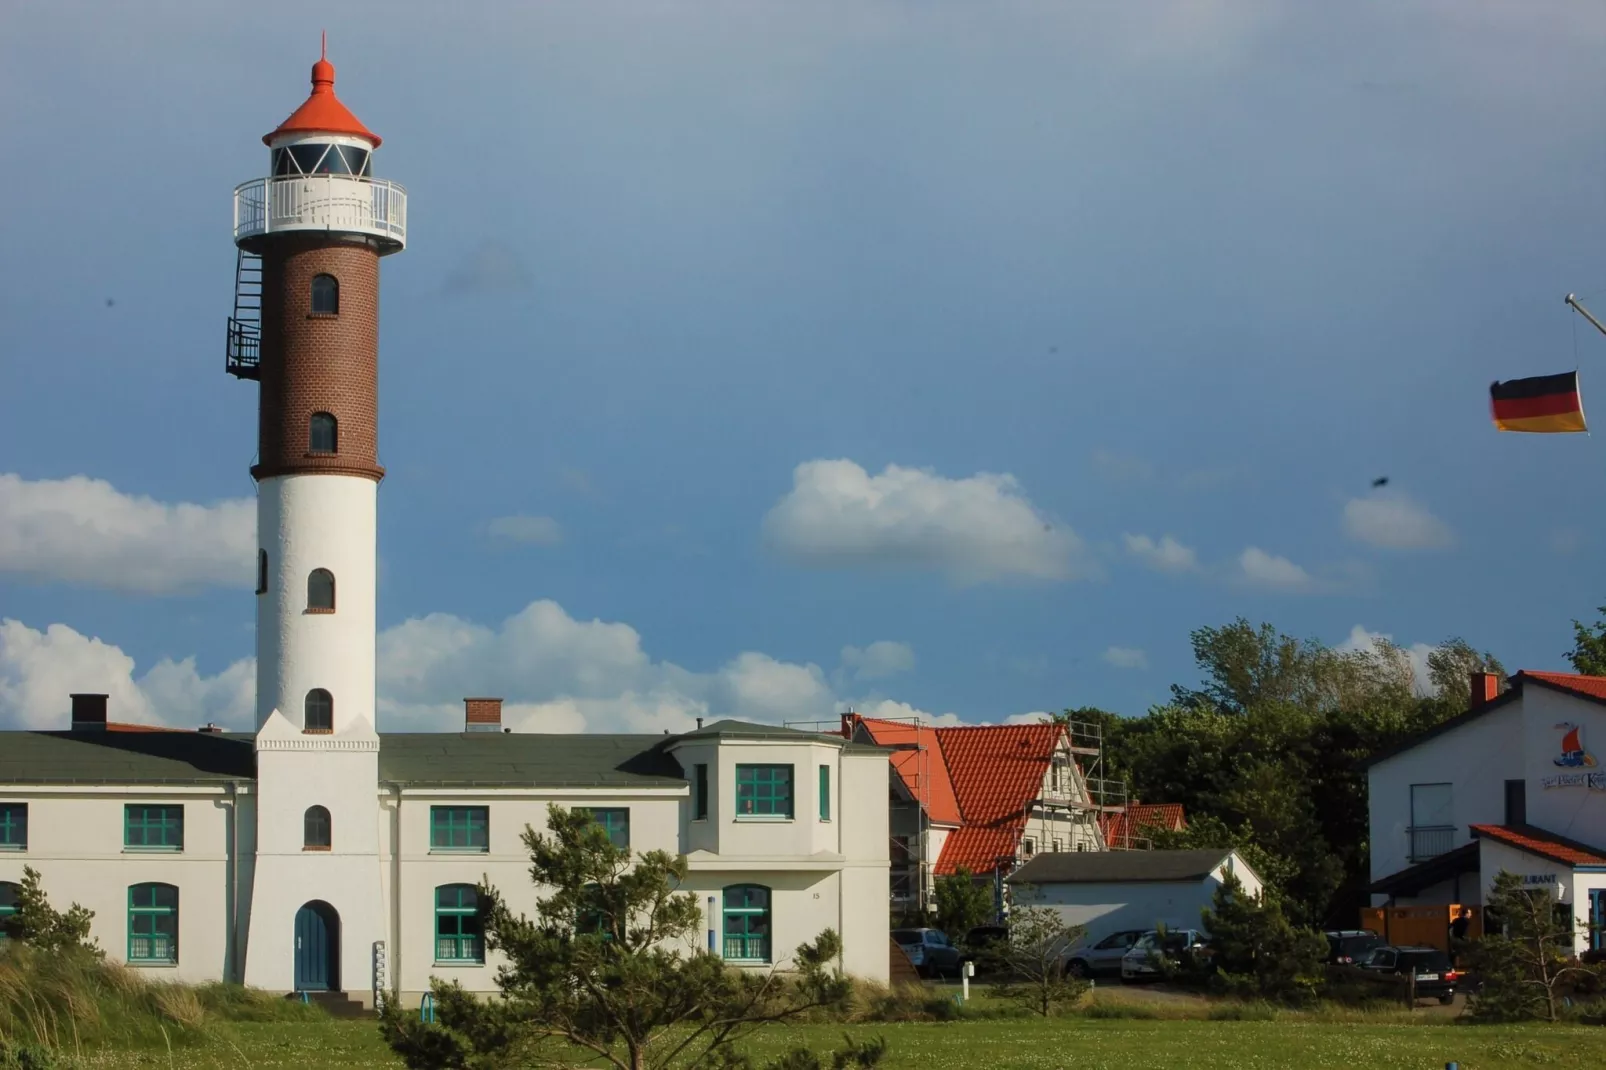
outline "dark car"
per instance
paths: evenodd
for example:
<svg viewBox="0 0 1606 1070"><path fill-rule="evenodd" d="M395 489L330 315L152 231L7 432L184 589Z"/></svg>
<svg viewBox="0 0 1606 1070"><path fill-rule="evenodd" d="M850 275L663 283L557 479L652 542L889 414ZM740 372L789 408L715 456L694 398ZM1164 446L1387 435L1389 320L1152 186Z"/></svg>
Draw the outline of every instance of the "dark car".
<svg viewBox="0 0 1606 1070"><path fill-rule="evenodd" d="M941 930L930 928L894 929L891 935L908 957L918 973L926 977L956 976L960 973L961 954L959 949L952 944Z"/></svg>
<svg viewBox="0 0 1606 1070"><path fill-rule="evenodd" d="M1083 945L1070 952L1065 961L1065 971L1073 977L1084 978L1120 975L1122 959L1147 930L1138 929L1119 931L1108 935L1091 945Z"/></svg>
<svg viewBox="0 0 1606 1070"><path fill-rule="evenodd" d="M1325 932L1329 950L1327 962L1334 965L1359 965L1365 962L1376 948L1385 946L1387 942L1378 934L1369 930L1337 930Z"/></svg>
<svg viewBox="0 0 1606 1070"><path fill-rule="evenodd" d="M1008 946L1008 927L999 925L983 925L971 929L961 942L962 955L961 962L969 961L974 963L977 974L998 971L1003 965L1003 958Z"/></svg>
<svg viewBox="0 0 1606 1070"><path fill-rule="evenodd" d="M1385 946L1374 949L1360 967L1369 971L1400 976L1415 974L1417 998L1436 998L1442 1004L1451 1004L1463 975L1455 969L1447 953L1432 947L1401 947Z"/></svg>

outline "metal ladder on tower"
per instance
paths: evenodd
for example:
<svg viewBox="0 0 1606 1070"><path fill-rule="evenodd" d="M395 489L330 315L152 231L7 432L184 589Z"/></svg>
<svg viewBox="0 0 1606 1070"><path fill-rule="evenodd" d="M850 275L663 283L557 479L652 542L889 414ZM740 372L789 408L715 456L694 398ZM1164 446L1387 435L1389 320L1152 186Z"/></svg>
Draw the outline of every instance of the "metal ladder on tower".
<svg viewBox="0 0 1606 1070"><path fill-rule="evenodd" d="M260 255L242 249L238 249L236 276L234 313L228 320L226 355L226 371L240 379L259 380L262 309L262 261Z"/></svg>

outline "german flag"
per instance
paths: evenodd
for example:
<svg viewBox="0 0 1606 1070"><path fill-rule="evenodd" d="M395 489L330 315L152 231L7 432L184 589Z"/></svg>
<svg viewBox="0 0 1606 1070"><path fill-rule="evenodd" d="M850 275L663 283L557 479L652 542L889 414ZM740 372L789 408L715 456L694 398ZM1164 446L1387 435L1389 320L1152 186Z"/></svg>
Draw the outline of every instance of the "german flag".
<svg viewBox="0 0 1606 1070"><path fill-rule="evenodd" d="M1492 418L1499 431L1541 433L1570 433L1587 431L1579 390L1578 373L1574 372L1497 382L1490 386Z"/></svg>

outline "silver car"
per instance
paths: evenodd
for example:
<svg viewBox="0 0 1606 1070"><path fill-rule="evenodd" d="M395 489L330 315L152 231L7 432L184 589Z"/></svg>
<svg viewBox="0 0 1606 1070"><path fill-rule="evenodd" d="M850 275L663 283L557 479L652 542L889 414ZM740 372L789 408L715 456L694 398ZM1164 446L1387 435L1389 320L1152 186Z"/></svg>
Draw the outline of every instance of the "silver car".
<svg viewBox="0 0 1606 1070"><path fill-rule="evenodd" d="M1138 939L1144 935L1145 930L1124 930L1110 934L1091 946L1078 947L1067 956L1065 964L1066 973L1076 978L1093 978L1103 976L1118 976L1121 972L1122 959Z"/></svg>
<svg viewBox="0 0 1606 1070"><path fill-rule="evenodd" d="M1177 961L1183 953L1197 951L1205 947L1206 935L1197 929L1167 930L1163 936L1157 931L1146 932L1134 943L1121 960L1120 970L1123 982L1158 978L1162 971L1161 958Z"/></svg>

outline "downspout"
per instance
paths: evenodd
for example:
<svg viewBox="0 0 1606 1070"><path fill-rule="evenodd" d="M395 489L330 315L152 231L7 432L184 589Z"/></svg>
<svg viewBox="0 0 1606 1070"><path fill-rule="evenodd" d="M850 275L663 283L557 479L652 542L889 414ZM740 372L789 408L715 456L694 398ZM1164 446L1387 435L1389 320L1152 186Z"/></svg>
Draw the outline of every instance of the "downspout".
<svg viewBox="0 0 1606 1070"><path fill-rule="evenodd" d="M390 948L387 958L389 987L400 997L403 953L401 937L401 900L402 892L401 869L402 825L401 818L402 790L399 784L393 783L389 786L394 800L391 818L391 864L392 874L390 904Z"/></svg>
<svg viewBox="0 0 1606 1070"><path fill-rule="evenodd" d="M243 983L243 972L240 967L238 948L239 942L238 881L239 852L238 783L231 780L226 785L228 796L225 804L229 809L229 875L226 908L228 933L227 938L227 967L225 971L225 979L234 983Z"/></svg>

